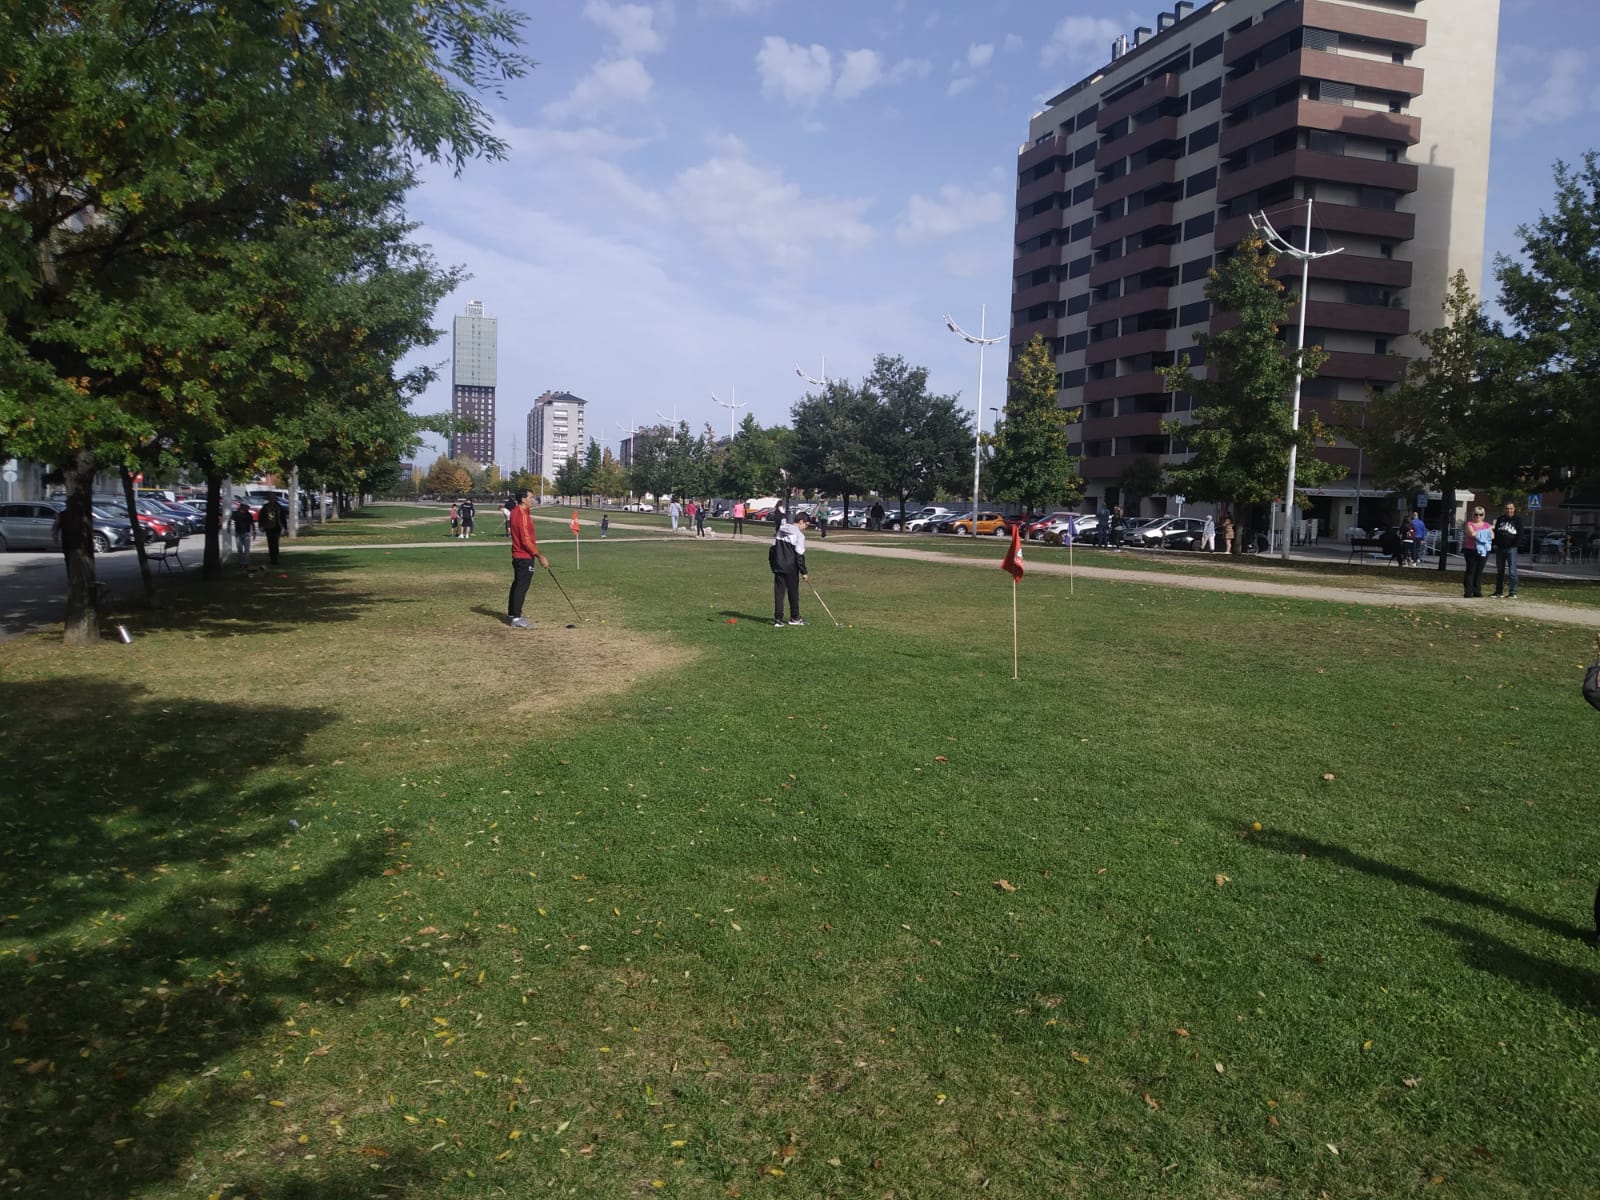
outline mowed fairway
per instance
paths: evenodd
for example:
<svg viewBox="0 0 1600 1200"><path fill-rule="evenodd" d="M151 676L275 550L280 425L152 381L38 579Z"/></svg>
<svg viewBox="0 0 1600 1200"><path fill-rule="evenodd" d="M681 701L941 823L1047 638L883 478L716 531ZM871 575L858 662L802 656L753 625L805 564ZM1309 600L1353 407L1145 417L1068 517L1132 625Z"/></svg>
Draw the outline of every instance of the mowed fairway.
<svg viewBox="0 0 1600 1200"><path fill-rule="evenodd" d="M43 1197L627 1197L1593 1196L1600 1176L1600 957L1581 942L1600 865L1595 819L1600 719L1578 693L1591 636L1488 608L1471 616L1243 596L1031 575L1020 584L1021 680L1012 680L1011 583L1003 573L812 551L812 579L844 627L836 628L803 588L808 628L773 630L764 539L585 535L579 572L563 522L539 519L538 531L583 624L541 572L524 634L501 624L510 572L497 514L482 513L479 544L286 554L282 574L170 583L160 614L125 613L136 641L71 652L43 636L0 645L0 780L0 1192Z"/></svg>

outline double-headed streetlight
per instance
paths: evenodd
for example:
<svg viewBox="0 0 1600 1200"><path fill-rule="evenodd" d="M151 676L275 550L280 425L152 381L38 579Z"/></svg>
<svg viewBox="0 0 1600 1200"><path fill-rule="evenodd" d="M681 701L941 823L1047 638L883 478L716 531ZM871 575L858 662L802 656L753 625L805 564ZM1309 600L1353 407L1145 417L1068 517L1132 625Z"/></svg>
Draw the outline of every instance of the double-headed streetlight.
<svg viewBox="0 0 1600 1200"><path fill-rule="evenodd" d="M980 333L975 336L964 330L947 313L945 320L948 329L967 342L979 346L979 378L977 398L972 515L972 528L975 535L977 528L978 502L980 485L984 368L984 352L986 347L1005 340L1005 335L986 337L986 304L980 308Z"/></svg>
<svg viewBox="0 0 1600 1200"><path fill-rule="evenodd" d="M737 409L747 407L747 404L738 402L736 396L736 387L729 392L732 398L729 402L722 402L715 393L711 393L711 400L720 406L730 410L730 444L736 432L735 422Z"/></svg>
<svg viewBox="0 0 1600 1200"><path fill-rule="evenodd" d="M1342 253L1343 247L1316 253L1311 252L1313 199L1306 198L1304 249L1294 247L1276 231L1266 213L1250 214L1251 225L1274 251L1300 261L1302 268L1296 365L1292 402L1291 429L1293 437L1289 452L1287 482L1283 505L1284 527L1281 557L1286 560L1290 557L1291 528L1290 513L1294 504L1300 402L1301 402L1310 262Z"/></svg>
<svg viewBox="0 0 1600 1200"><path fill-rule="evenodd" d="M795 371L796 375L814 387L826 388L830 382L826 374L825 356L822 360L822 371L821 378L812 377L796 364Z"/></svg>

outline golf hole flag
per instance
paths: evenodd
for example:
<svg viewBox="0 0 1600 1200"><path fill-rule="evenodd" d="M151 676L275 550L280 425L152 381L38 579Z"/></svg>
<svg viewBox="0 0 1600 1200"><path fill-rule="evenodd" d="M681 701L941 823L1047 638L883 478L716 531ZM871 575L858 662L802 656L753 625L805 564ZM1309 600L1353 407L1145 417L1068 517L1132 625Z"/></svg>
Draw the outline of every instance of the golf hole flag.
<svg viewBox="0 0 1600 1200"><path fill-rule="evenodd" d="M573 510L569 526L572 532L576 535L580 533L580 524L577 510Z"/></svg>
<svg viewBox="0 0 1600 1200"><path fill-rule="evenodd" d="M1022 578L1025 570L1024 557L1020 537L1021 522L1012 525L1010 547L1000 567L1012 575L1014 584Z"/></svg>

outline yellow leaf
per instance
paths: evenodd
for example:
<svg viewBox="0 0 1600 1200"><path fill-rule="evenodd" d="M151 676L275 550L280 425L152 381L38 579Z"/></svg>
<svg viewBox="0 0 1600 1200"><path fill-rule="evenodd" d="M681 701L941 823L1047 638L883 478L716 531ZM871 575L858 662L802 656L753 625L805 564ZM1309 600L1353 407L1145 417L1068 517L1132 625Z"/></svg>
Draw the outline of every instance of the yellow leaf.
<svg viewBox="0 0 1600 1200"><path fill-rule="evenodd" d="M511 1157L514 1151L510 1149L508 1149L496 1155L494 1159L495 1162L502 1162Z"/></svg>
<svg viewBox="0 0 1600 1200"><path fill-rule="evenodd" d="M448 1019L438 1016L434 1016L432 1019L435 1024L442 1027L447 1027L449 1023Z"/></svg>
<svg viewBox="0 0 1600 1200"><path fill-rule="evenodd" d="M1090 1061L1089 1057L1073 1050L1070 1055L1073 1060L1082 1064L1088 1064Z"/></svg>
<svg viewBox="0 0 1600 1200"><path fill-rule="evenodd" d="M943 1093L939 1093L935 1098L935 1104L941 1106L947 1102L947 1095Z"/></svg>
<svg viewBox="0 0 1600 1200"><path fill-rule="evenodd" d="M269 1101L269 1105L274 1107L281 1108L285 1107L285 1102L281 1100L275 1099Z"/></svg>
<svg viewBox="0 0 1600 1200"><path fill-rule="evenodd" d="M1000 890L1007 893L1011 893L1017 890L1016 886L1005 879L1001 878L994 881L994 885Z"/></svg>
<svg viewBox="0 0 1600 1200"><path fill-rule="evenodd" d="M650 1181L650 1186L655 1189L664 1189L666 1185L665 1181L661 1179L654 1179Z"/></svg>
<svg viewBox="0 0 1600 1200"><path fill-rule="evenodd" d="M1367 1051L1371 1049L1373 1043L1372 1039L1368 1039L1363 1043L1362 1048L1363 1051Z"/></svg>
<svg viewBox="0 0 1600 1200"><path fill-rule="evenodd" d="M415 1124L419 1123L419 1119L415 1116L410 1114L405 1114L402 1119L409 1124Z"/></svg>
<svg viewBox="0 0 1600 1200"><path fill-rule="evenodd" d="M1329 1143L1325 1143L1327 1149L1335 1156L1339 1155L1339 1151L1336 1145Z"/></svg>
<svg viewBox="0 0 1600 1200"><path fill-rule="evenodd" d="M520 1129L512 1129L508 1135L508 1140L514 1141L520 1139L522 1132Z"/></svg>
<svg viewBox="0 0 1600 1200"><path fill-rule="evenodd" d="M1219 872L1215 877L1216 886L1221 887L1230 881L1230 877Z"/></svg>
<svg viewBox="0 0 1600 1200"><path fill-rule="evenodd" d="M1219 1074L1225 1073L1225 1066L1219 1061L1214 1063L1215 1071Z"/></svg>
<svg viewBox="0 0 1600 1200"><path fill-rule="evenodd" d="M1143 1099L1147 1106L1154 1110L1160 1110L1162 1106L1161 1102L1152 1096L1147 1091L1143 1093Z"/></svg>
<svg viewBox="0 0 1600 1200"><path fill-rule="evenodd" d="M781 1168L773 1166L769 1166L767 1169L767 1173L775 1177L784 1177L787 1173Z"/></svg>

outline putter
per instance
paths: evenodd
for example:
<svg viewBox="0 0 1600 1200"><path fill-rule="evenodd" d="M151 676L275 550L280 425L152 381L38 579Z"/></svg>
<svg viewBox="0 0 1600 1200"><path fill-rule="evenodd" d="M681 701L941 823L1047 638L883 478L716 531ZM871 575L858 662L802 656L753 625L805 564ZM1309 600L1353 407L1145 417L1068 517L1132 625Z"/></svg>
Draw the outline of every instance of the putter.
<svg viewBox="0 0 1600 1200"><path fill-rule="evenodd" d="M551 569L547 567L547 573L558 588L580 622L584 622L584 619L578 611L563 587ZM575 626L569 625L568 628L574 628Z"/></svg>
<svg viewBox="0 0 1600 1200"><path fill-rule="evenodd" d="M818 602L837 628L841 625L834 616L820 595L815 586L810 584L808 579L808 585L812 591Z"/></svg>

